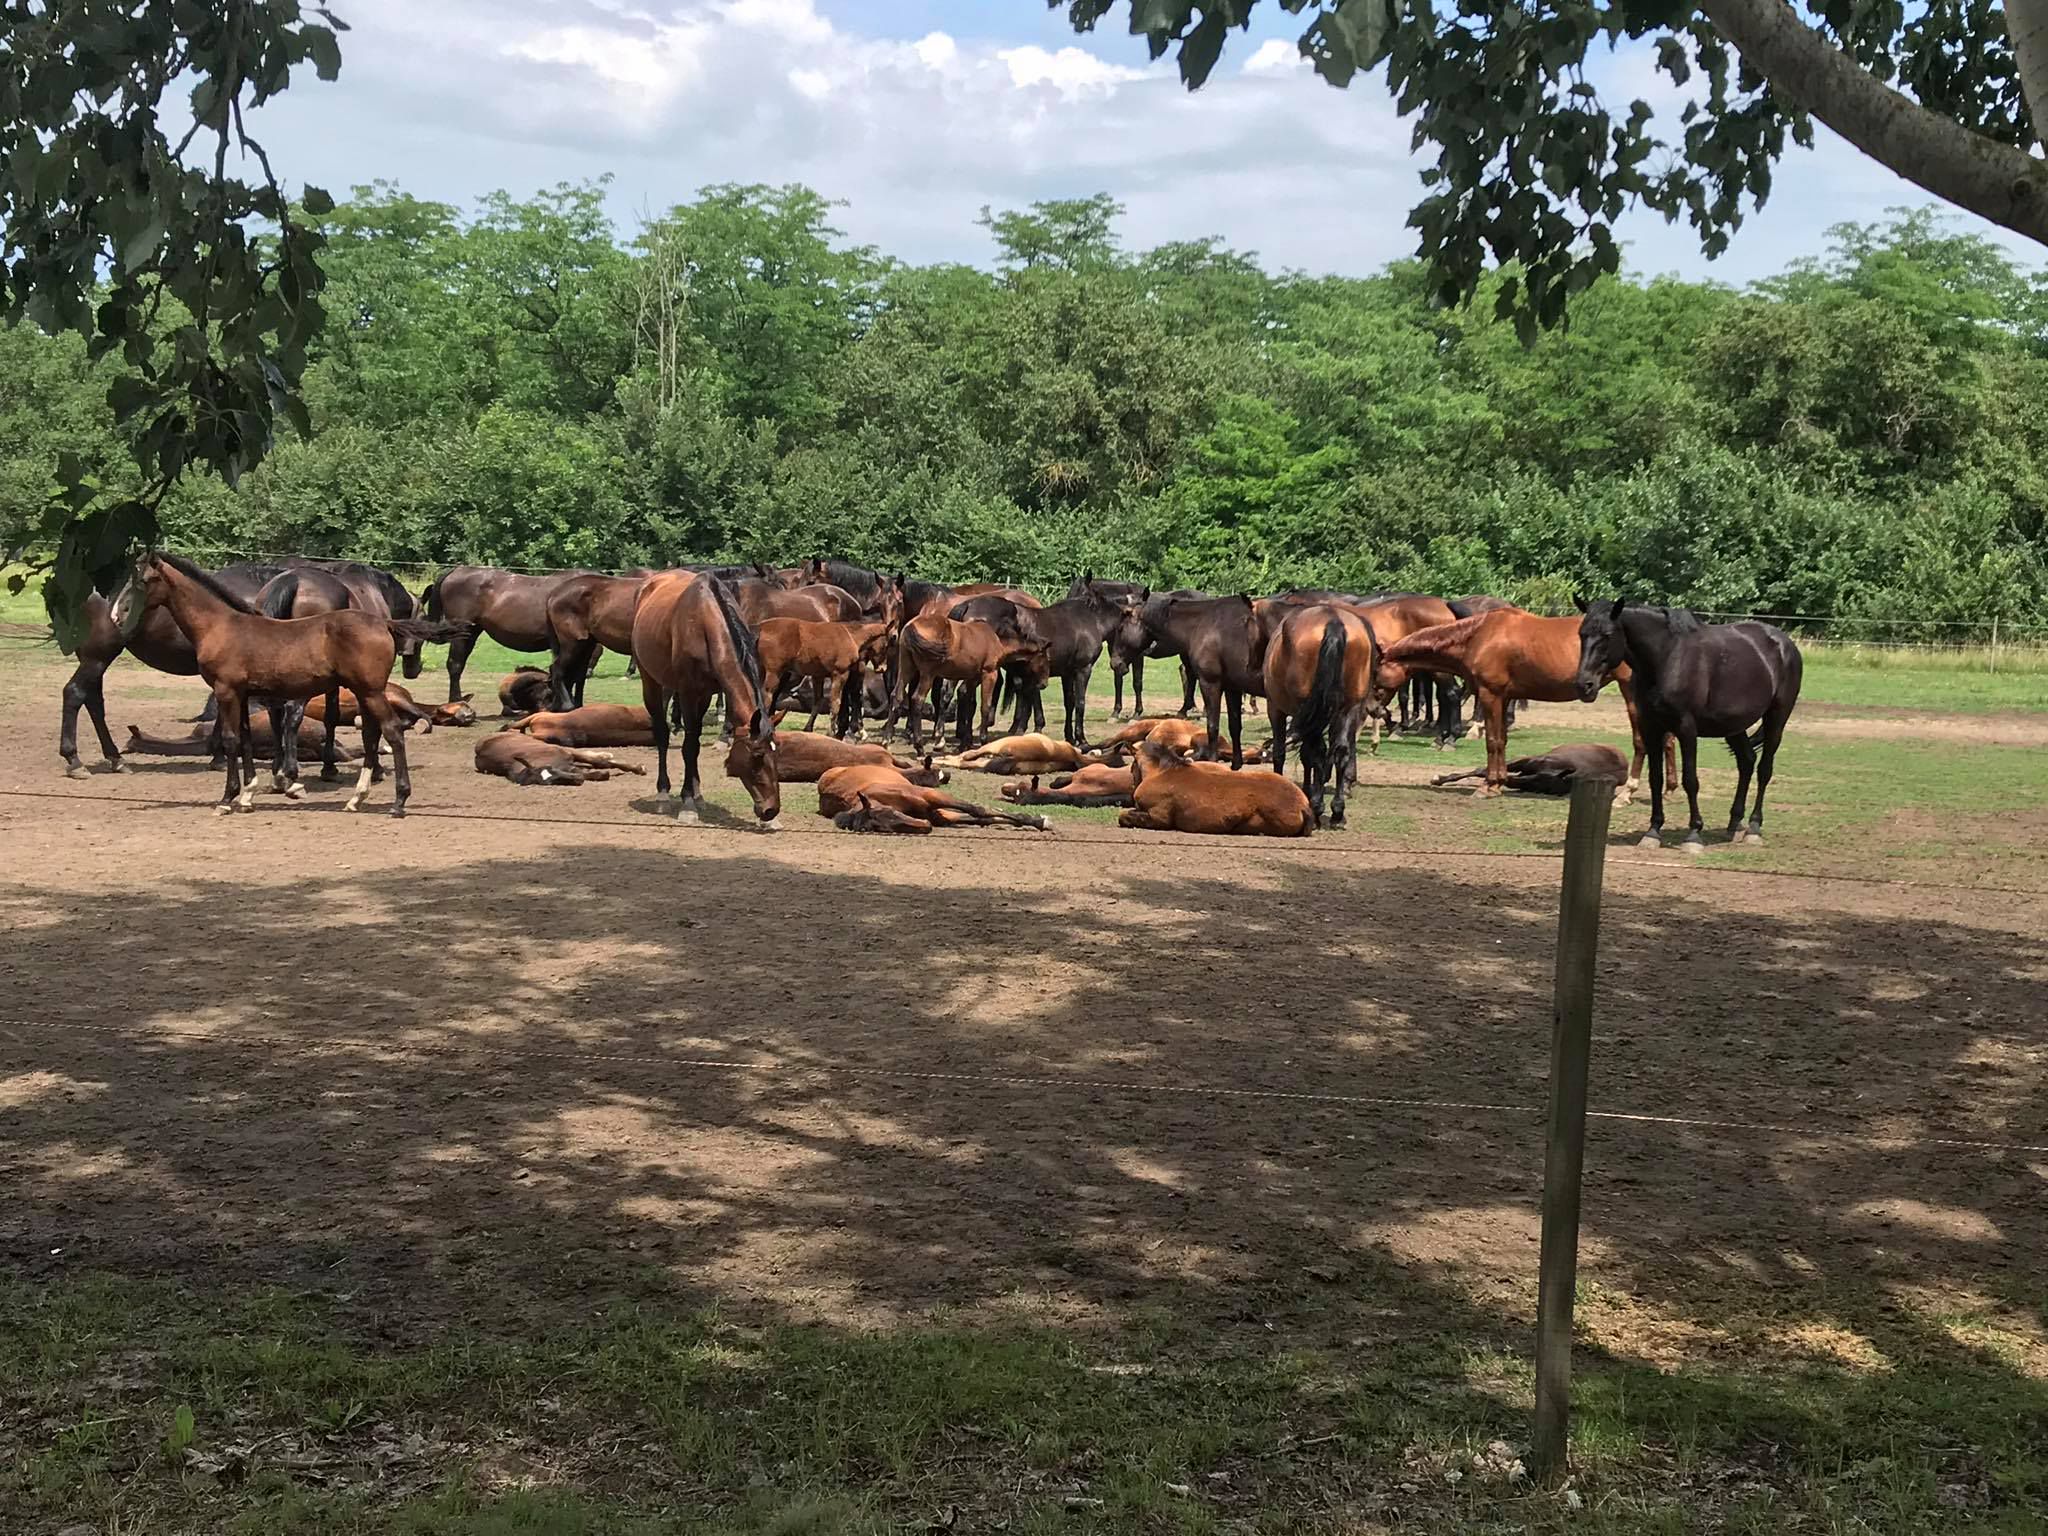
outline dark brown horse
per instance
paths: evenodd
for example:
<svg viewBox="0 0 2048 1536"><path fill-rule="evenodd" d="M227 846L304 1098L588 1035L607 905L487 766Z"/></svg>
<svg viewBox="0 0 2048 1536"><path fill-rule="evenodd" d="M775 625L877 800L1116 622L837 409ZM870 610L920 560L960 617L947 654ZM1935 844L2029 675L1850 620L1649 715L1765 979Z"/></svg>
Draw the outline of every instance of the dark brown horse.
<svg viewBox="0 0 2048 1536"><path fill-rule="evenodd" d="M792 586L829 585L846 590L862 602L864 612L871 616L879 616L882 593L893 586L876 571L838 558L814 557L799 566L799 576Z"/></svg>
<svg viewBox="0 0 2048 1536"><path fill-rule="evenodd" d="M1220 738L1220 716L1227 701L1233 768L1242 768L1242 709L1244 697L1262 694L1266 624L1248 596L1194 600L1156 594L1140 609L1145 630L1158 649L1184 658L1202 688L1209 742L1205 757L1216 757L1215 744Z"/></svg>
<svg viewBox="0 0 2048 1536"><path fill-rule="evenodd" d="M200 568L174 555L159 553L146 557L115 608L117 624L127 603L166 607L193 644L201 674L213 688L227 761L227 782L217 813L252 809L253 760L248 785L243 785L242 721L249 696L305 699L339 684L354 692L363 707L364 761L347 810L357 810L370 785L379 739L391 746L395 772L394 816L402 816L411 790L404 740L385 694L400 638L442 639L446 633L435 625L371 617L353 609L302 619L271 619L256 613ZM298 786L276 785L288 793Z"/></svg>
<svg viewBox="0 0 2048 1536"><path fill-rule="evenodd" d="M353 589L332 573L310 565L285 570L265 584L254 601L255 611L269 618L308 618L358 607ZM291 785L299 781L298 725L306 713L306 700L276 698L268 703L274 740L273 773ZM322 762L321 779L330 782L340 777L335 755L335 737L341 718L338 686L324 693ZM376 612L389 616L380 596ZM249 729L246 716L242 723L245 735Z"/></svg>
<svg viewBox="0 0 2048 1536"><path fill-rule="evenodd" d="M514 718L547 709L552 702L552 689L549 671L526 665L503 677L498 690L501 706L501 716Z"/></svg>
<svg viewBox="0 0 2048 1536"><path fill-rule="evenodd" d="M723 579L667 571L644 579L636 605L631 652L640 665L643 700L653 727L658 758L657 797L664 810L669 796L668 748L672 705L683 725L684 780L675 818L684 825L699 822L702 808L699 753L705 714L713 697L723 693L727 720L734 728L733 751L728 764L748 790L761 826L773 830L780 806L775 733L755 635L742 616L733 588Z"/></svg>
<svg viewBox="0 0 2048 1536"><path fill-rule="evenodd" d="M1266 646L1262 682L1273 735L1272 766L1283 775L1290 725L1303 762L1303 785L1316 826L1322 826L1325 792L1332 797L1330 824L1339 828L1345 824L1346 785L1356 777L1356 736L1372 691L1376 656L1374 631L1358 609L1327 604L1287 608Z"/></svg>
<svg viewBox="0 0 2048 1536"><path fill-rule="evenodd" d="M1786 723L1798 700L1804 661L1796 644L1781 629L1756 621L1706 625L1686 610L1576 599L1581 609L1578 694L1590 701L1604 677L1624 668L1634 673L1636 709L1647 748L1655 758L1675 734L1681 752L1690 816L1686 847L1703 848L1696 757L1699 734L1723 736L1737 762L1738 782L1727 831L1731 842L1744 841L1743 816L1753 770L1756 778L1756 801L1746 832L1750 842L1762 842L1763 804ZM1651 825L1640 846L1661 847L1663 792L1653 777Z"/></svg>
<svg viewBox="0 0 2048 1536"><path fill-rule="evenodd" d="M589 572L569 572L532 576L488 567L458 566L450 568L426 588L421 600L427 619L463 626L450 644L446 661L450 701L461 697L461 675L479 636L485 634L510 650L528 652L553 651L552 634L548 624L547 600L557 583Z"/></svg>
<svg viewBox="0 0 2048 1536"><path fill-rule="evenodd" d="M583 574L560 578L547 593L543 609L554 655L549 671L552 708L559 711L583 705L587 677L601 649L629 656L636 595L647 573L618 576Z"/></svg>
<svg viewBox="0 0 2048 1536"><path fill-rule="evenodd" d="M322 571L347 587L353 600L350 605L375 616L405 620L424 616L410 590L395 575L383 568L357 561L307 557L287 557L278 563L289 569L312 569ZM399 655L402 674L406 680L418 679L423 668L422 646L418 639L401 639Z"/></svg>

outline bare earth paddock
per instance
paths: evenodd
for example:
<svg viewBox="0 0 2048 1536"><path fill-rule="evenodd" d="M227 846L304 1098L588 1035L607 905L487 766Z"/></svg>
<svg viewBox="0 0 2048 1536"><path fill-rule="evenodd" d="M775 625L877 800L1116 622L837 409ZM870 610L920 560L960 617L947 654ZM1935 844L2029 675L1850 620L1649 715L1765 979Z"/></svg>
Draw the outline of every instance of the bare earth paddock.
<svg viewBox="0 0 2048 1536"><path fill-rule="evenodd" d="M614 1490L642 1512L695 1504L740 1529L783 1478L834 1499L847 1529L921 1529L954 1505L963 1529L1118 1528L1403 1528L1406 1520L1567 1520L1563 1496L1458 1487L1459 1435L1510 1440L1527 1400L1561 803L1517 810L1539 837L1473 836L1471 800L1416 787L1444 762L1418 750L1367 761L1351 834L1255 845L1118 832L1100 818L1061 819L1053 836L999 832L878 840L831 833L808 786L790 786L779 838L733 823L684 832L646 814L651 779L533 792L470 772L476 730L414 737L415 816L343 815L343 784L216 822L217 774L192 760L138 761L129 776L64 781L53 749L60 660L17 645L0 654L0 1261L16 1284L17 1350L74 1281L204 1314L266 1296L302 1297L347 1351L420 1351L458 1331L522 1339L599 1326L625 1307L873 1341L935 1329L1059 1336L1071 1392L1129 1391L1167 1369L1252 1373L1300 1364L1300 1396L1126 1498L1087 1457L1008 1443L1004 1423L937 1416L899 1468L742 1449L727 1488L639 1445L627 1473L527 1408L511 1440L440 1445L426 1411L374 1405L359 1416L426 1435L419 1490ZM1608 878L1590 1103L1610 1115L1592 1125L1580 1279L1588 1498L1601 1491L1599 1424L1621 1439L1610 1489L1690 1530L1762 1496L1787 1526L1850 1530L1809 1505L1811 1476L1757 1450L1798 1436L1771 1424L1718 1453L1719 1488L1689 1493L1662 1428L1610 1399L1633 1381L1871 1381L1908 1371L1987 1381L2039 1415L2047 1371L2048 1099L2043 1096L2048 877L2024 859L1971 879L1812 881L1796 866L1848 868L1775 840L1772 863L1613 851ZM91 1413L144 1416L201 1388L147 1364L100 1363L0 1394L26 1530L66 1523L40 1463ZM128 1480L169 1529L213 1529L243 1494L192 1485L152 1420L137 1451L114 1431L81 1517L105 1531ZM2017 1531L2045 1484L1984 1443L1931 1458L1925 1511ZM120 663L107 678L115 734L191 715L199 690ZM375 1482L349 1424L284 1442L330 1448L343 1475L296 1479L322 1497ZM1928 740L2026 747L2030 723L1941 716ZM1329 1436L1319 1467L1270 1459L1280 1435ZM198 1449L277 1423L245 1402ZM1819 752L1842 726L1818 709L1791 736ZM1716 755L1708 827L1725 820L1725 760ZM1368 1404L1375 1392L1411 1405L1388 1430ZM1778 788L1790 824L1799 768Z"/></svg>

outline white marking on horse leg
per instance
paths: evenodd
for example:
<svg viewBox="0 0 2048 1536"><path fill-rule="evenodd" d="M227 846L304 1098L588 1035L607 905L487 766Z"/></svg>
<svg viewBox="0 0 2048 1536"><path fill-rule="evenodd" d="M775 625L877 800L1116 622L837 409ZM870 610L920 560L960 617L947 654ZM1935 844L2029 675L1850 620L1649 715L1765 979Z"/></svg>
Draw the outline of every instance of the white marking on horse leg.
<svg viewBox="0 0 2048 1536"><path fill-rule="evenodd" d="M358 811L372 780L372 769L366 759L365 765L360 771L356 789L344 806L346 811Z"/></svg>

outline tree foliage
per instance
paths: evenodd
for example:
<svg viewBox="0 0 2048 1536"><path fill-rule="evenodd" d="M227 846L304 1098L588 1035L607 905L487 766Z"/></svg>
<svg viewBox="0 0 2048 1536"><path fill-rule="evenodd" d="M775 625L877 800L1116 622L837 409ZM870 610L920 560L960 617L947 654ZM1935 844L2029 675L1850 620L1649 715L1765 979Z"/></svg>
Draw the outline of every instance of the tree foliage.
<svg viewBox="0 0 2048 1536"><path fill-rule="evenodd" d="M361 188L311 226L326 242L328 324L309 346L303 386L317 434L289 438L236 488L194 477L163 500L166 532L198 553L345 553L397 564L623 565L834 554L945 578L997 577L1059 590L1079 570L1224 590L1299 584L1487 591L1554 607L1576 587L1678 600L1717 610L2048 623L2048 341L2039 282L1994 246L1918 211L1833 231L1828 248L1744 292L1704 283L1602 278L1573 301L1570 326L1528 345L1487 303L1447 311L1414 261L1365 279L1268 274L1252 256L1203 240L1128 252L1111 221L1087 236L1087 259L1019 260L1014 231L1073 228L1072 202L990 216L992 268L908 266L842 240L824 200L803 187L715 187L624 235L607 221L598 185L490 198L467 214L380 185ZM23 328L0 336L0 538L31 543L61 454L119 485L137 475L104 391L116 359Z"/></svg>
<svg viewBox="0 0 2048 1536"><path fill-rule="evenodd" d="M189 463L235 481L267 453L278 416L306 428L299 386L309 347L322 328L320 234L302 219L332 209L327 194L308 187L295 208L244 123L244 95L252 107L283 90L302 64L331 80L339 69L338 21L322 9L310 20L295 0L14 0L0 9L0 218L8 260L0 265L0 317L78 336L91 360L118 356L123 366L101 370L108 401L138 472L124 495L101 497L83 458L59 458L55 495L26 531L55 543L50 609L65 639L85 592L114 580L131 545L154 535L156 504ZM171 142L180 109L166 94L189 89L186 130ZM230 147L257 172L229 175Z"/></svg>

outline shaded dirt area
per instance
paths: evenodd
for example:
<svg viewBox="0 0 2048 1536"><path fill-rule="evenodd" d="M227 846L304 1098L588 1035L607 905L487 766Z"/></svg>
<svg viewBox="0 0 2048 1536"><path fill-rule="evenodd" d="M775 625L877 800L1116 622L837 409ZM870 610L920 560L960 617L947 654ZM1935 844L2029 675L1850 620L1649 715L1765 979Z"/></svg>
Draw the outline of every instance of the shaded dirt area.
<svg viewBox="0 0 2048 1536"><path fill-rule="evenodd" d="M1544 859L1418 861L1391 850L1105 838L1099 827L902 840L669 828L631 810L641 780L549 796L471 774L472 731L417 742L417 802L434 817L345 816L335 791L215 822L216 775L190 762L70 784L46 738L52 673L9 665L0 760L0 1184L0 1264L28 1278L90 1268L242 1286L270 1281L344 1298L395 1338L429 1333L448 1317L546 1319L647 1290L760 1316L883 1324L940 1311L1100 1320L1146 1305L1213 1322L1221 1349L1293 1336L1337 1345L1461 1320L1515 1331L1532 1314L1556 869ZM1609 886L1593 1105L1739 1126L1598 1121L1589 1153L1584 1278L1596 1335L1652 1358L1751 1346L1788 1356L1972 1349L1939 1319L1984 1309L2038 1330L2048 1171L2041 984L2048 979L2048 900L1724 876L1707 886L1622 860ZM129 668L112 679L116 723L167 724L173 692ZM1442 1309L1405 1316L1371 1282L1390 1259L1427 1283Z"/></svg>

